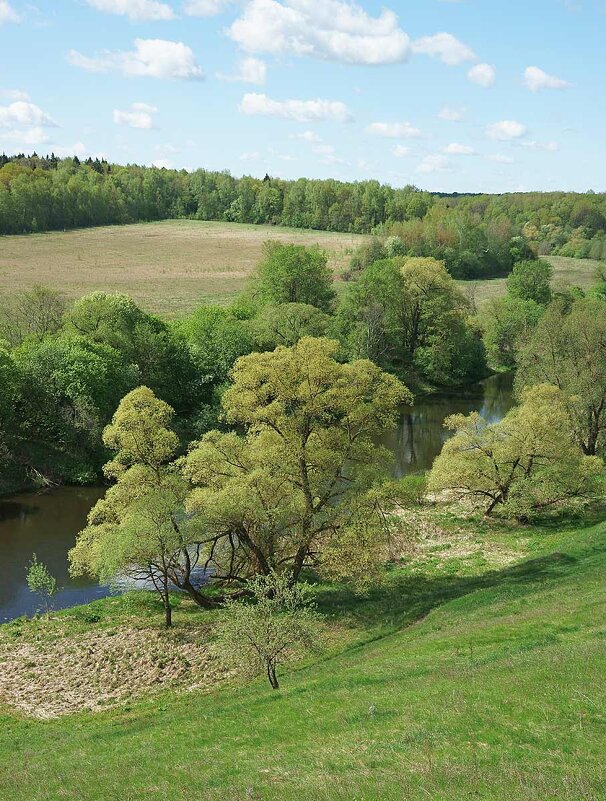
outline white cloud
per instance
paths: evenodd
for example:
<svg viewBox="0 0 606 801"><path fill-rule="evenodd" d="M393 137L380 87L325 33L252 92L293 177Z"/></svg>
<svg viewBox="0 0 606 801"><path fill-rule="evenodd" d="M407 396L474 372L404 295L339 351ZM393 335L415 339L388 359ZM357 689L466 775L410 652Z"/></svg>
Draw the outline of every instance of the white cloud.
<svg viewBox="0 0 606 801"><path fill-rule="evenodd" d="M366 128L367 132L380 136L388 138L419 138L421 135L421 131L413 126L408 122L396 123L374 122Z"/></svg>
<svg viewBox="0 0 606 801"><path fill-rule="evenodd" d="M35 127L27 129L4 129L0 130L0 139L19 143L24 146L19 149L24 149L31 146L37 146L49 142L50 138L47 132L41 127Z"/></svg>
<svg viewBox="0 0 606 801"><path fill-rule="evenodd" d="M0 0L0 24L12 22L15 23L20 22L20 17L14 10L11 5L7 0Z"/></svg>
<svg viewBox="0 0 606 801"><path fill-rule="evenodd" d="M185 3L183 9L185 14L191 16L200 16L204 17L217 15L226 9L232 4L232 0L191 0Z"/></svg>
<svg viewBox="0 0 606 801"><path fill-rule="evenodd" d="M312 131L308 130L301 133L295 134L290 137L296 139L300 139L309 143L317 143L322 141L320 136L316 133Z"/></svg>
<svg viewBox="0 0 606 801"><path fill-rule="evenodd" d="M469 80L485 88L488 88L494 85L496 78L496 71L493 65L485 63L480 63L470 69L467 74Z"/></svg>
<svg viewBox="0 0 606 801"><path fill-rule="evenodd" d="M424 157L417 168L417 172L425 174L440 172L449 172L452 168L450 162L445 156L439 155L429 155Z"/></svg>
<svg viewBox="0 0 606 801"><path fill-rule="evenodd" d="M61 158L66 158L76 156L79 158L84 158L91 154L85 145L81 142L77 142L72 145L66 146L57 145L53 146L53 151L55 155Z"/></svg>
<svg viewBox="0 0 606 801"><path fill-rule="evenodd" d="M258 161L261 157L260 153L255 151L256 152L245 152L240 155L240 160L245 161Z"/></svg>
<svg viewBox="0 0 606 801"><path fill-rule="evenodd" d="M351 64L384 64L404 62L411 53L410 37L399 27L397 15L389 10L383 10L377 18L370 15L356 3L337 0L250 0L239 18L235 20L228 30L228 35L245 50L252 53L266 53L305 56Z"/></svg>
<svg viewBox="0 0 606 801"><path fill-rule="evenodd" d="M402 158L411 155L411 152L409 147L399 144L392 149L393 155L398 158Z"/></svg>
<svg viewBox="0 0 606 801"><path fill-rule="evenodd" d="M531 150L540 151L555 152L559 150L559 146L557 142L553 141L545 142L541 142L535 140L531 141L522 143L522 146Z"/></svg>
<svg viewBox="0 0 606 801"><path fill-rule="evenodd" d="M22 126L27 127L56 126L55 121L35 104L21 100L19 100L4 106L0 106L0 127L5 127Z"/></svg>
<svg viewBox="0 0 606 801"><path fill-rule="evenodd" d="M508 164L512 164L516 162L510 157L500 154L486 155L487 160L492 161L497 163Z"/></svg>
<svg viewBox="0 0 606 801"><path fill-rule="evenodd" d="M0 90L0 98L12 101L29 101L30 97L27 93L20 90Z"/></svg>
<svg viewBox="0 0 606 801"><path fill-rule="evenodd" d="M116 124L138 129L144 129L148 130L154 128L153 114L157 112L158 108L142 103L134 103L130 111L126 111L115 109L113 112L113 120Z"/></svg>
<svg viewBox="0 0 606 801"><path fill-rule="evenodd" d="M98 10L118 15L127 16L131 19L136 20L170 20L176 18L173 9L165 3L154 0L85 0L89 5Z"/></svg>
<svg viewBox="0 0 606 801"><path fill-rule="evenodd" d="M346 105L340 101L331 101L322 99L310 100L299 100L291 99L283 101L276 101L264 94L254 93L246 93L243 97L238 109L241 113L252 115L276 116L301 122L308 122L318 120L330 120L340 122L349 122L353 118Z"/></svg>
<svg viewBox="0 0 606 801"><path fill-rule="evenodd" d="M468 61L473 61L476 57L473 51L449 33L442 32L434 35L423 37L413 42L412 46L413 52L427 54L438 58L444 63L451 66L456 66Z"/></svg>
<svg viewBox="0 0 606 801"><path fill-rule="evenodd" d="M486 133L489 138L497 140L506 141L516 139L524 136L527 132L527 127L523 124L519 122L511 120L505 120L488 125L486 129Z"/></svg>
<svg viewBox="0 0 606 801"><path fill-rule="evenodd" d="M462 107L457 108L451 107L446 105L442 107L438 113L438 117L443 120L450 121L460 121L464 119L466 111L466 109Z"/></svg>
<svg viewBox="0 0 606 801"><path fill-rule="evenodd" d="M326 144L315 144L312 148L312 150L315 154L327 156L329 155L333 155L336 149L332 145Z"/></svg>
<svg viewBox="0 0 606 801"><path fill-rule="evenodd" d="M171 169L172 166L169 160L163 158L152 161L152 166L161 169Z"/></svg>
<svg viewBox="0 0 606 801"><path fill-rule="evenodd" d="M535 66L526 67L523 78L526 86L529 90L535 92L547 89L564 89L572 86L569 82L547 73Z"/></svg>
<svg viewBox="0 0 606 801"><path fill-rule="evenodd" d="M251 57L242 59L239 63L237 72L231 76L218 73L217 77L223 80L237 82L251 83L258 85L262 85L265 83L267 71L266 64L261 60Z"/></svg>
<svg viewBox="0 0 606 801"><path fill-rule="evenodd" d="M131 51L104 51L97 57L88 57L74 50L69 51L67 58L71 64L93 72L105 72L116 70L128 76L183 79L201 79L203 75L201 68L197 65L193 51L184 43L158 39L136 39L134 43L135 49Z"/></svg>
<svg viewBox="0 0 606 801"><path fill-rule="evenodd" d="M451 143L443 148L443 153L453 155L474 155L476 151L473 147L457 143Z"/></svg>

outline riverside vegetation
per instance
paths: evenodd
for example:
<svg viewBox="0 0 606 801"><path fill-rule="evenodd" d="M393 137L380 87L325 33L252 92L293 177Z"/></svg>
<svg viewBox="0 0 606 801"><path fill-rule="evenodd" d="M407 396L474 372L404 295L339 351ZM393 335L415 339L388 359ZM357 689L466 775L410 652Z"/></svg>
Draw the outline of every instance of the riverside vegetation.
<svg viewBox="0 0 606 801"><path fill-rule="evenodd" d="M42 286L17 297L3 309L0 408L5 482L25 477L42 484L97 481L102 471L109 484L71 553L71 569L106 580L125 574L148 580L151 592L129 593L30 621L22 618L0 628L0 778L16 800L37 792L40 799L197 798L323 799L457 798L599 798L606 788L603 753L603 602L606 399L606 293L601 272L590 290L552 285L550 263L538 260L532 243L507 242L512 268L504 296L478 309L449 272L449 260L409 252L404 235L389 234L354 252L344 293L337 297L325 254L317 248L271 242L245 292L227 307L204 307L171 324L145 313L128 296L94 293L71 304ZM392 479L389 454L379 442L416 393L478 380L492 371L514 368L518 405L499 423L489 424L474 413L446 421L454 432L428 474ZM16 750L27 765L18 780L8 765ZM53 579L40 569L39 586L49 588Z"/></svg>

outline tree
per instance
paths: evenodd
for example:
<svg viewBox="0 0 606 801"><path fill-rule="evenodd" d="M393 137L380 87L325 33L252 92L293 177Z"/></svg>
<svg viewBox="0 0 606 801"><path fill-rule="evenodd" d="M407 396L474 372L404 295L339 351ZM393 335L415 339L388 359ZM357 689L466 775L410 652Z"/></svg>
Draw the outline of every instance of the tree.
<svg viewBox="0 0 606 801"><path fill-rule="evenodd" d="M523 261L515 263L511 273L507 279L507 291L512 297L544 305L549 303L552 296L550 283L553 273L553 267L545 260L537 260L533 261Z"/></svg>
<svg viewBox="0 0 606 801"><path fill-rule="evenodd" d="M32 289L6 298L0 313L0 338L6 340L12 347L16 347L26 338L41 340L47 335L56 333L61 327L63 315L68 307L65 298L58 292L45 286L35 285Z"/></svg>
<svg viewBox="0 0 606 801"><path fill-rule="evenodd" d="M318 247L308 247L271 241L265 243L263 259L259 265L254 280L254 294L263 303L302 303L312 305L325 312L331 312L336 294L333 287L332 273L327 265L327 254Z"/></svg>
<svg viewBox="0 0 606 801"><path fill-rule="evenodd" d="M264 306L257 316L251 320L249 326L256 345L263 350L272 350L281 345L289 347L295 345L303 336L321 337L325 336L330 323L330 316L310 304L295 303Z"/></svg>
<svg viewBox="0 0 606 801"><path fill-rule="evenodd" d="M308 588L304 585L292 585L286 578L273 572L265 576L257 576L246 582L246 589L251 601L228 601L216 628L215 652L226 665L252 677L264 672L273 690L280 689L277 674L278 667L309 650L316 649L321 625L320 618L308 598Z"/></svg>
<svg viewBox="0 0 606 801"><path fill-rule="evenodd" d="M543 306L533 300L526 300L508 294L501 298L490 299L482 309L479 315L479 324L483 331L483 339L489 364L495 368L513 369L516 365L518 346L527 342L537 324L544 310Z"/></svg>
<svg viewBox="0 0 606 801"><path fill-rule="evenodd" d="M342 365L334 359L339 345L334 341L304 337L293 347L241 357L233 368L233 383L222 397L226 418L244 433L211 431L192 447L184 463L184 471L194 487L186 506L206 532L207 564L218 580L243 582L254 574L284 573L295 583L306 565L316 565L327 542L335 541L363 515L376 540L381 540L383 519L373 505L363 500L376 482L386 476L391 454L376 442L379 435L396 424L400 404L413 401L404 385L365 359Z"/></svg>
<svg viewBox="0 0 606 801"><path fill-rule="evenodd" d="M27 571L27 582L29 590L38 596L46 614L48 615L52 608L52 601L58 591L57 581L50 573L47 567L43 563L38 561L36 554L33 555Z"/></svg>
<svg viewBox="0 0 606 801"><path fill-rule="evenodd" d="M523 393L521 404L513 409L498 424L489 424L476 412L469 415L453 415L445 421L446 428L454 432L435 461L429 477L429 492L440 493L446 491L459 500L468 501L484 509L488 516L498 507L501 514L523 520L549 509L570 509L602 495L605 475L603 461L596 456L585 456L574 440L564 394L555 386L544 384L527 388Z"/></svg>
<svg viewBox="0 0 606 801"><path fill-rule="evenodd" d="M124 397L103 436L104 444L115 452L114 459L105 465L105 474L117 481L90 512L87 526L79 535L75 546L70 552L70 569L73 575L88 574L108 583L120 575L151 583L164 606L166 627L172 624L170 593L172 585L184 590L202 607L212 605L194 585L194 573L198 565L199 552L191 535L190 522L183 509L187 486L179 472L171 463L178 446L177 436L169 427L174 413L170 406L157 398L148 387L139 387Z"/></svg>
<svg viewBox="0 0 606 801"><path fill-rule="evenodd" d="M574 436L584 453L591 455L602 453L606 446L606 301L598 295L579 299L569 304L554 302L542 317L533 334L520 350L515 385L517 393L522 393L525 387L542 382L549 382L559 387L564 394Z"/></svg>

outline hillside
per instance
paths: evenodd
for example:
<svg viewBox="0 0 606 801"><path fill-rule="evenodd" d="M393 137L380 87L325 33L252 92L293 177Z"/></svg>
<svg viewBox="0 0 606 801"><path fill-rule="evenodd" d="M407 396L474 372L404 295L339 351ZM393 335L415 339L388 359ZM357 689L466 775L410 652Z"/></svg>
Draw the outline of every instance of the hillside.
<svg viewBox="0 0 606 801"><path fill-rule="evenodd" d="M287 673L280 694L261 684L207 693L163 694L93 715L81 713L44 722L21 718L6 710L0 721L0 782L4 797L19 801L66 801L235 799L385 801L429 799L433 801L537 799L600 799L606 796L606 691L604 686L606 524L566 531L477 528L451 547L443 543L428 548L421 563L392 573L389 585L366 600L335 590L321 597L321 608L350 633L344 652ZM179 626L186 626L187 613L178 611Z"/></svg>

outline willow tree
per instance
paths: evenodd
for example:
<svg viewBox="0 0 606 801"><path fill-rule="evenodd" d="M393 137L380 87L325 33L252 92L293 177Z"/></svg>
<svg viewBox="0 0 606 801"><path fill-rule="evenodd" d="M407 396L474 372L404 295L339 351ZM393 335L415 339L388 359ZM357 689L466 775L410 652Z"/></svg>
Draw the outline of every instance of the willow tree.
<svg viewBox="0 0 606 801"><path fill-rule="evenodd" d="M76 545L70 552L70 570L73 575L88 574L110 583L117 575L150 583L159 596L165 611L166 626L170 627L172 620L170 594L172 584L186 591L201 606L212 605L193 584L193 575L200 555L191 537L191 522L183 511L188 485L171 461L177 449L179 439L169 427L174 413L170 406L157 398L148 387L139 387L124 397L103 436L104 444L115 452L114 459L106 464L104 469L107 476L116 482L90 512L87 526L78 536Z"/></svg>
<svg viewBox="0 0 606 801"><path fill-rule="evenodd" d="M484 509L487 515L498 509L506 516L525 519L549 509L570 509L603 495L604 486L604 465L600 457L585 456L573 437L564 394L555 386L544 384L531 387L524 391L521 404L510 411L500 423L489 424L476 412L469 415L453 415L445 420L445 426L454 432L454 436L446 442L431 470L428 487L430 492L439 493L447 491L449 495Z"/></svg>
<svg viewBox="0 0 606 801"><path fill-rule="evenodd" d="M252 574L285 573L295 583L306 565L318 565L328 544L351 543L351 532L361 529L360 518L364 519L365 542L360 541L360 559L367 564L361 548L378 548L384 530L382 512L372 500L372 486L386 475L391 454L376 441L382 432L396 426L399 404L412 402L411 394L400 382L366 359L342 365L335 358L339 344L330 340L304 337L295 345L239 358L234 367L232 384L222 397L226 417L240 432L210 432L193 446L184 462L184 472L194 487L187 501L187 509L195 515L198 528L206 532L207 565L220 580L245 582ZM349 564L352 575L357 571L355 552Z"/></svg>

